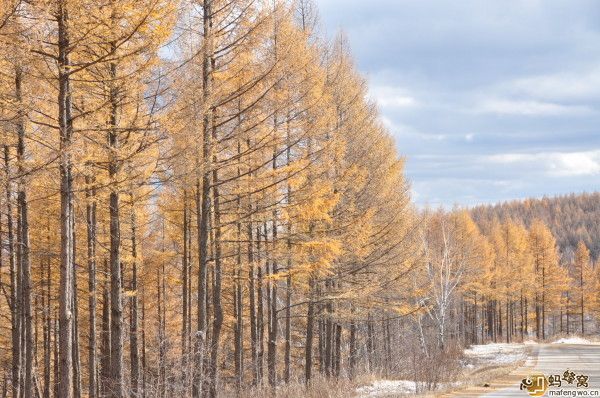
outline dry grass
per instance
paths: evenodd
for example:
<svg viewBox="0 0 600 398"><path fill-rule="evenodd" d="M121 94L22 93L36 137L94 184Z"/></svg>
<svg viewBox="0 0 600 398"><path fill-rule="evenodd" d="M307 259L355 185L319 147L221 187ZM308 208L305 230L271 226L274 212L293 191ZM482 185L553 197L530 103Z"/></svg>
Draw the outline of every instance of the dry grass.
<svg viewBox="0 0 600 398"><path fill-rule="evenodd" d="M220 397L227 398L267 398L271 397L284 398L347 398L356 396L356 387L360 383L351 381L345 378L334 378L328 379L316 375L308 386L301 382L292 382L286 385L282 384L276 388L276 391L268 386L264 386L245 389L239 393L229 390L220 392Z"/></svg>
<svg viewBox="0 0 600 398"><path fill-rule="evenodd" d="M484 365L471 370L464 369L462 373L457 380L461 382L461 384L453 387L438 391L434 394L423 394L422 397L432 397L447 396L458 397L462 396L459 392L474 388L482 388L489 387L491 383L497 380L503 379L516 369L524 365L527 359L523 359L512 364L500 365L495 364L491 365Z"/></svg>

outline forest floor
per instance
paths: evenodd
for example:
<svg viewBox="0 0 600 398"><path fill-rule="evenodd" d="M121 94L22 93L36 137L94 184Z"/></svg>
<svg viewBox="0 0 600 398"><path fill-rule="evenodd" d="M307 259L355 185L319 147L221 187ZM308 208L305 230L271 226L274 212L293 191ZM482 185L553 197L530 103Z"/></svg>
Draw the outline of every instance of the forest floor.
<svg viewBox="0 0 600 398"><path fill-rule="evenodd" d="M427 397L527 397L526 391L519 390L521 380L534 373L540 373L546 376L557 375L563 376L564 372L571 371L577 376L581 375L588 376L588 387L576 387L577 379L571 384L564 382L561 387L570 390L589 391L591 396L593 390L600 390L600 343L577 337L560 338L552 343L537 343L533 341L527 341L523 343L497 343L472 346L464 351L465 357L462 363L464 371L461 380L443 385L435 392L417 394L417 385L413 381L403 380L377 380L370 385L357 388L357 396L363 398Z"/></svg>

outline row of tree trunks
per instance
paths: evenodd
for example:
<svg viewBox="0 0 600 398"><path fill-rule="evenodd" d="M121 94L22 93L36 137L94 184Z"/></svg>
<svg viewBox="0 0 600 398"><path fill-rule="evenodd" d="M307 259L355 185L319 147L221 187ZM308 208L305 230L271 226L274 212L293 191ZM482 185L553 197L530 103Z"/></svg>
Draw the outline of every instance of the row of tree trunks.
<svg viewBox="0 0 600 398"><path fill-rule="evenodd" d="M463 338L465 342L472 344L482 343L486 341L497 341L504 338L508 343L517 335L522 342L534 331L538 339L544 340L548 334L547 328L550 327L552 333L569 333L573 331L573 314L562 306L559 314L551 317L552 322L548 326L544 293L540 293L534 300L534 311L535 323L530 328L529 321L530 316L528 311L530 304L525 296L517 301L505 300L501 303L496 301L488 301L481 304L476 300L483 300L474 296L475 301L463 302L462 307L463 314L462 321ZM581 315L578 310L576 322L580 325L577 329L581 330ZM556 318L558 318L558 325L556 325Z"/></svg>

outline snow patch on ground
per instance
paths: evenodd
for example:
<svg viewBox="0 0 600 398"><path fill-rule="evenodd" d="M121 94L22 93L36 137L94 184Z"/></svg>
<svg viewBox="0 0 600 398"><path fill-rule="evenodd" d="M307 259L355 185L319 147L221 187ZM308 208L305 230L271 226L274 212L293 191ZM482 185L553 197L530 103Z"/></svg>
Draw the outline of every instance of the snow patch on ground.
<svg viewBox="0 0 600 398"><path fill-rule="evenodd" d="M416 391L416 384L414 381L404 380L377 380L372 383L372 385L359 387L356 391L359 395L359 397L367 398L368 397L383 397L392 394L414 394Z"/></svg>
<svg viewBox="0 0 600 398"><path fill-rule="evenodd" d="M526 353L524 344L490 343L492 344L478 345L474 345L464 351L465 356L471 359L488 364L496 364L500 365L518 362L526 358L527 354Z"/></svg>
<svg viewBox="0 0 600 398"><path fill-rule="evenodd" d="M551 343L552 344L580 344L591 345L598 344L600 343L590 341L586 339L579 337L570 337L568 338L562 338Z"/></svg>
<svg viewBox="0 0 600 398"><path fill-rule="evenodd" d="M417 390L417 383L409 380L377 380L368 386L363 386L356 389L359 398L385 397L390 396L407 395L407 396L416 394ZM438 390L442 389L455 388L460 386L463 383L459 381L458 382L448 383L441 383L437 388Z"/></svg>

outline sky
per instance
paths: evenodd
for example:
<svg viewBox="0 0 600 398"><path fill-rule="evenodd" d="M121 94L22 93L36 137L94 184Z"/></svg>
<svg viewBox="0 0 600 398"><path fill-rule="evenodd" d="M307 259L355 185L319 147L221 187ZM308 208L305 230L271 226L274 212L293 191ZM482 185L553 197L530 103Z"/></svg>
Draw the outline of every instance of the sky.
<svg viewBox="0 0 600 398"><path fill-rule="evenodd" d="M341 28L347 37L358 69L369 82L370 97L377 102L383 120L393 136L400 154L406 158L406 174L411 182L414 201L421 206L465 206L531 197L551 196L573 192L590 192L600 189L600 0L565 0L316 0L324 32L331 37Z"/></svg>

